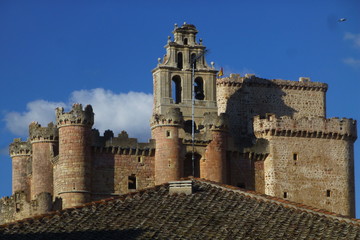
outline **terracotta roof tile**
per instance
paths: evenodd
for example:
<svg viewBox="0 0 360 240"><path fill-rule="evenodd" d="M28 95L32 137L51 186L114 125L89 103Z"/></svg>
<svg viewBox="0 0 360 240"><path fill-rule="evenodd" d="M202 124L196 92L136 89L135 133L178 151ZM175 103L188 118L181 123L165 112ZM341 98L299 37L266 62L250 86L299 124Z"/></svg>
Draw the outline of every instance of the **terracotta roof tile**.
<svg viewBox="0 0 360 240"><path fill-rule="evenodd" d="M180 194L169 195L167 184L121 196L90 203L77 207L55 212L5 225L0 226L0 239L104 239L360 239L360 224L358 220L335 215L326 211L313 208L281 199L204 180L194 179L194 193L190 195Z"/></svg>

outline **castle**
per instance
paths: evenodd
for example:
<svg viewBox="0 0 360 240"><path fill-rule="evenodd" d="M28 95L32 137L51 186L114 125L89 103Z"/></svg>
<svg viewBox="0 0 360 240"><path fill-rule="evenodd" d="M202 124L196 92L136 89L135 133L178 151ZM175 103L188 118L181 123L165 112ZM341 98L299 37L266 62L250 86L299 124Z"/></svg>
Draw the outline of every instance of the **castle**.
<svg viewBox="0 0 360 240"><path fill-rule="evenodd" d="M154 96L153 113L150 123L152 136L148 143L140 143L123 131L117 137L110 129L101 136L98 130L92 128L94 121L93 107L75 104L68 113L62 108L56 109L56 122L44 127L34 122L29 125L29 140L15 139L9 148L13 166L12 196L0 199L0 224L47 212L76 206L92 201L126 193L191 176L236 186L348 216L355 217L354 172L354 142L357 138L356 121L351 119L326 118L326 99L327 84L311 81L303 76L297 81L263 79L251 74L243 76L232 74L228 77L218 78L213 62L208 66L205 57L206 47L196 39L197 30L194 25L184 23L181 27L175 26L173 39L169 38L166 45L166 54L152 71Z"/></svg>

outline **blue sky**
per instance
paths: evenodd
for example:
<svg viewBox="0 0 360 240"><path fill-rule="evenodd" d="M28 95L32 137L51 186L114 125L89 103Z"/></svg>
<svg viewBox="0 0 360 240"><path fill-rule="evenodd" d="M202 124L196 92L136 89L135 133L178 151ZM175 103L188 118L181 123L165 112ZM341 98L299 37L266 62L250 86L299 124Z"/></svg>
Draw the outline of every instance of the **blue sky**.
<svg viewBox="0 0 360 240"><path fill-rule="evenodd" d="M226 75L233 73L254 73L258 76L270 79L277 78L297 81L300 76L310 77L314 81L329 83L327 95L327 117L343 117L360 119L360 23L360 1L352 0L252 1L139 1L35 1L0 0L0 174L0 196L11 195L11 161L8 155L8 146L16 136L26 139L28 123L35 120L44 125L55 119L54 108L61 105L67 108L74 102L94 105L96 127L101 131L112 129L116 134L124 129L132 136L144 140L150 137L149 124L152 100L152 78L151 71L156 65L157 59L165 54L164 46L176 22L180 25L184 22L195 24L199 31L198 35L210 50L206 61L214 61L217 68L223 67ZM360 218L360 146L358 141L355 146L357 217ZM346 22L338 22L338 18L347 18Z"/></svg>

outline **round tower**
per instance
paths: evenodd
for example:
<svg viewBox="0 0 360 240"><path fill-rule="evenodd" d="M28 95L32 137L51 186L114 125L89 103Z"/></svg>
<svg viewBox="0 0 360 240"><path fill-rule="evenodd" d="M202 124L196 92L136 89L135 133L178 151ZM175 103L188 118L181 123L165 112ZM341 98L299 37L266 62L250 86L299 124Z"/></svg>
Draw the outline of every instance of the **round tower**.
<svg viewBox="0 0 360 240"><path fill-rule="evenodd" d="M153 114L151 126L152 132L152 138L156 140L155 165L155 185L156 185L171 181L178 180L181 178L182 169L181 146L181 139L179 139L179 129L182 129L183 118L179 108L169 108L166 114L162 115Z"/></svg>
<svg viewBox="0 0 360 240"><path fill-rule="evenodd" d="M94 115L92 107L88 104L83 111L81 104L74 104L70 112L65 113L63 108L57 108L56 113L57 121L57 125L59 132L59 158L56 163L54 175L55 195L61 197L63 208L66 208L83 204L91 200L90 192L91 190L91 129L94 122Z"/></svg>
<svg viewBox="0 0 360 240"><path fill-rule="evenodd" d="M43 192L49 193L53 196L53 170L52 159L58 155L58 131L56 127L53 123L49 123L47 127L41 127L41 125L33 121L29 126L29 131L30 141L32 148L32 170L31 193L31 200L34 200L37 196L39 194Z"/></svg>
<svg viewBox="0 0 360 240"><path fill-rule="evenodd" d="M10 155L12 159L12 194L18 191L24 191L27 195L30 190L28 179L29 171L29 166L31 163L31 145L28 141L24 142L19 138L17 138L10 144L9 149Z"/></svg>
<svg viewBox="0 0 360 240"><path fill-rule="evenodd" d="M220 117L215 113L205 113L204 116L204 125L207 131L209 131L211 135L211 142L207 146L205 152L205 158L206 160L201 171L201 177L214 181L222 183L225 183L227 170L226 163L227 137L228 137L227 124L227 119L225 114L220 114Z"/></svg>

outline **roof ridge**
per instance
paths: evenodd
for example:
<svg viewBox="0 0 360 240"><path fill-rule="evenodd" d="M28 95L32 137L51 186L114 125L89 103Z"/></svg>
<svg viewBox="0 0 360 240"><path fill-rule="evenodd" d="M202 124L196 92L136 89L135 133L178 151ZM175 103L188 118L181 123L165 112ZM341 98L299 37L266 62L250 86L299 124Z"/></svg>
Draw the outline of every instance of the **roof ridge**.
<svg viewBox="0 0 360 240"><path fill-rule="evenodd" d="M339 214L323 209L316 208L308 205L287 200L281 198L268 195L254 191L241 188L230 185L224 184L206 179L202 178L192 178L193 180L208 184L214 187L220 188L228 191L230 190L236 193L244 195L244 196L253 198L257 200L260 200L277 204L279 204L285 207L307 212L313 214L330 218L335 219L339 221L343 221L357 225L360 225L360 219L353 218Z"/></svg>

